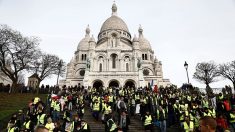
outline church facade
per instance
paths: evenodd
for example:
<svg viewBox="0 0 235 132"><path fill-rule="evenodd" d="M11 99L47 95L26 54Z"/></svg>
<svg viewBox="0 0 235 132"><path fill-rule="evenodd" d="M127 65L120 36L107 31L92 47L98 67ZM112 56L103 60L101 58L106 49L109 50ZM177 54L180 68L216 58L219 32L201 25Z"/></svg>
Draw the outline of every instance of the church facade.
<svg viewBox="0 0 235 132"><path fill-rule="evenodd" d="M140 35L132 37L125 22L117 15L117 7L115 3L112 6L112 14L103 24L98 35L98 40L96 41L94 37L90 35L90 30L88 25L85 31L85 37L80 41L76 50L74 56L71 60L67 65L67 71L65 80L60 80L60 85L73 86L78 85L82 85L86 87L98 87L102 86L107 87L113 86L118 87L131 87L133 86L138 87L142 87L146 86L150 83L159 87L161 86L165 87L171 84L169 79L163 79L162 64L155 56L150 43L144 36L142 27L140 26L138 30L139 34Z"/></svg>

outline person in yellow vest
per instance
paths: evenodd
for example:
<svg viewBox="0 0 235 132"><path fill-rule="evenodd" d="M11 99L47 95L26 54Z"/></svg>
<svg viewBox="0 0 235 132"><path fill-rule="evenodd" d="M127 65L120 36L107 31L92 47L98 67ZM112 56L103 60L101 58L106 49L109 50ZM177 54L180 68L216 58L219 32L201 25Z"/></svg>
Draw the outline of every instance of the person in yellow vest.
<svg viewBox="0 0 235 132"><path fill-rule="evenodd" d="M208 108L206 106L204 109L203 116L211 116L212 118L212 115Z"/></svg>
<svg viewBox="0 0 235 132"><path fill-rule="evenodd" d="M235 129L235 110L234 110L230 113L229 117L230 115L230 119L229 122L231 126L233 129L234 131Z"/></svg>
<svg viewBox="0 0 235 132"><path fill-rule="evenodd" d="M34 128L33 122L31 121L29 116L26 116L25 121L23 124L23 127L26 132L32 132Z"/></svg>
<svg viewBox="0 0 235 132"><path fill-rule="evenodd" d="M19 128L17 126L14 121L11 121L8 123L7 132L19 132Z"/></svg>
<svg viewBox="0 0 235 132"><path fill-rule="evenodd" d="M81 120L81 130L80 128L79 132L90 132L90 126L88 124L85 120Z"/></svg>
<svg viewBox="0 0 235 132"><path fill-rule="evenodd" d="M53 132L53 131L55 127L54 123L53 123L51 118L49 117L47 120L47 122L45 126L49 131L49 132Z"/></svg>
<svg viewBox="0 0 235 132"><path fill-rule="evenodd" d="M150 111L146 111L146 114L143 119L144 123L144 126L145 130L151 130L149 131L153 132L153 119L149 112Z"/></svg>
<svg viewBox="0 0 235 132"><path fill-rule="evenodd" d="M108 102L112 109L113 109L114 96L111 94L108 96Z"/></svg>
<svg viewBox="0 0 235 132"><path fill-rule="evenodd" d="M109 114L107 122L105 127L105 131L108 132L117 132L118 131L117 126L113 119L112 120L112 116L113 115Z"/></svg>
<svg viewBox="0 0 235 132"><path fill-rule="evenodd" d="M53 110L54 108L53 113L53 121L58 121L60 117L60 103L58 99L57 99L54 105Z"/></svg>
<svg viewBox="0 0 235 132"><path fill-rule="evenodd" d="M200 121L199 128L200 132L215 132L216 130L217 124L215 120L216 119L211 118L213 117L207 116L205 116L201 118Z"/></svg>
<svg viewBox="0 0 235 132"><path fill-rule="evenodd" d="M50 107L50 115L53 115L54 106L56 102L56 99L52 98L51 100Z"/></svg>
<svg viewBox="0 0 235 132"><path fill-rule="evenodd" d="M192 121L190 121L189 116L185 116L185 121L183 123L183 128L185 132L193 132L194 130L194 122Z"/></svg>
<svg viewBox="0 0 235 132"><path fill-rule="evenodd" d="M98 121L100 109L100 104L97 99L96 99L92 107L93 113L93 117Z"/></svg>
<svg viewBox="0 0 235 132"><path fill-rule="evenodd" d="M159 120L161 132L166 132L166 111L160 106L159 105L159 110L157 110L157 117L156 115L158 122Z"/></svg>

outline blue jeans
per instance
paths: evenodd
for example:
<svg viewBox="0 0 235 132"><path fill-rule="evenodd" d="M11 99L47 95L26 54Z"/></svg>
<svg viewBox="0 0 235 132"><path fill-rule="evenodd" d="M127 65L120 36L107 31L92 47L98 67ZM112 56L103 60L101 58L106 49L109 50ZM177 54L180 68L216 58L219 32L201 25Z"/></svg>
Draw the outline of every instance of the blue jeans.
<svg viewBox="0 0 235 132"><path fill-rule="evenodd" d="M166 120L162 120L164 121L159 121L161 132L166 132Z"/></svg>
<svg viewBox="0 0 235 132"><path fill-rule="evenodd" d="M58 121L60 118L60 112L59 111L55 111L54 109L53 114L53 119L54 121Z"/></svg>

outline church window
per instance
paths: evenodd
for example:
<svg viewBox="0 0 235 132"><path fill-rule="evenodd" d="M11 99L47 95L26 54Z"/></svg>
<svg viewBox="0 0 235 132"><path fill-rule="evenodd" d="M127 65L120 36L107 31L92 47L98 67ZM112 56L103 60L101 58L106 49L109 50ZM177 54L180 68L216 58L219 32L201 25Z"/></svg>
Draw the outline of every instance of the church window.
<svg viewBox="0 0 235 132"><path fill-rule="evenodd" d="M147 55L146 53L145 56L145 60L148 60Z"/></svg>
<svg viewBox="0 0 235 132"><path fill-rule="evenodd" d="M79 74L80 72L80 76L84 76L85 74L85 70L80 70Z"/></svg>
<svg viewBox="0 0 235 132"><path fill-rule="evenodd" d="M149 74L149 70L148 69L144 69L143 72L144 76L148 76Z"/></svg>
<svg viewBox="0 0 235 132"><path fill-rule="evenodd" d="M129 72L129 65L130 64L126 63L126 71Z"/></svg>
<svg viewBox="0 0 235 132"><path fill-rule="evenodd" d="M84 59L84 55L82 53L82 61Z"/></svg>
<svg viewBox="0 0 235 132"><path fill-rule="evenodd" d="M85 55L84 60L86 60L86 54L85 53L84 57Z"/></svg>
<svg viewBox="0 0 235 132"><path fill-rule="evenodd" d="M102 63L100 63L99 68L99 72L102 72Z"/></svg>
<svg viewBox="0 0 235 132"><path fill-rule="evenodd" d="M111 56L112 60L112 68L116 68L116 61L117 55L116 54L112 54Z"/></svg>
<svg viewBox="0 0 235 132"><path fill-rule="evenodd" d="M142 54L142 60L144 60L144 54Z"/></svg>

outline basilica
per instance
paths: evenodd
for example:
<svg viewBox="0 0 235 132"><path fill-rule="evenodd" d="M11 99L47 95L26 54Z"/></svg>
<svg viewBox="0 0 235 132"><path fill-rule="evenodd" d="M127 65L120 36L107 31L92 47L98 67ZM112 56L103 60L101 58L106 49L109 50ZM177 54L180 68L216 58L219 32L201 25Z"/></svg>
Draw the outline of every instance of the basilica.
<svg viewBox="0 0 235 132"><path fill-rule="evenodd" d="M169 79L163 79L162 63L155 56L150 43L144 36L143 32L143 28L140 26L138 30L138 36L132 36L128 29L127 25L117 14L117 7L115 3L112 6L112 16L105 20L99 32L97 40L92 36L90 34L90 30L89 25L85 31L85 36L79 43L72 59L67 65L67 69L66 78L60 81L60 85L73 86L78 85L82 85L86 87L143 87L148 85L148 84L160 86L168 86L171 84Z"/></svg>

